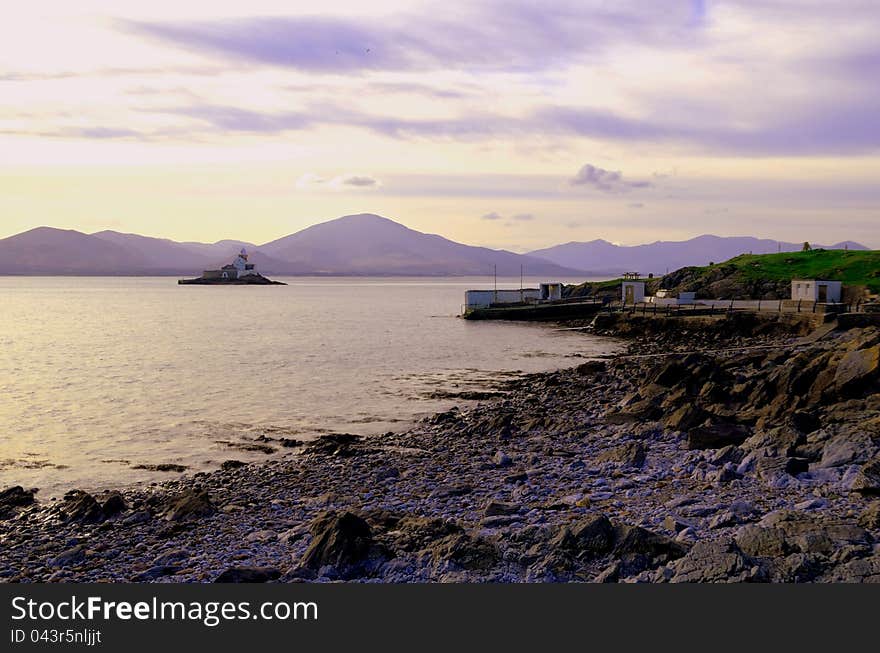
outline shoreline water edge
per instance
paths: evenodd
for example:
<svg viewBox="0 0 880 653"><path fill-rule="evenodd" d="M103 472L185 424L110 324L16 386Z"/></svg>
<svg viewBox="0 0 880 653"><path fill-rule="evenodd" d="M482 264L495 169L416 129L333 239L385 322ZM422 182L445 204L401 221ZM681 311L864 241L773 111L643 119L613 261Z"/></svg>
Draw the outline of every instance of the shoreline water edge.
<svg viewBox="0 0 880 653"><path fill-rule="evenodd" d="M880 582L880 329L872 326L817 331L806 321L734 315L704 318L607 317L599 333L629 338L626 352L559 371L535 374L506 382L502 397L436 414L401 432L367 437L337 434L288 445L300 451L293 457L254 464L228 459L221 468L147 486L97 494L73 489L60 500L45 504L29 488L13 487L0 491L0 582L264 582L268 581L445 582Z"/></svg>

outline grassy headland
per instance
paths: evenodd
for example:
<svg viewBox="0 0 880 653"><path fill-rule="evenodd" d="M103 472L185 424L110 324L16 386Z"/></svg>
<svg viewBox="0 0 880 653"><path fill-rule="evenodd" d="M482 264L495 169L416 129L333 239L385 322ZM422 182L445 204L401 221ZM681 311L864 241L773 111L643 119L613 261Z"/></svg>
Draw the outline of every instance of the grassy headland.
<svg viewBox="0 0 880 653"><path fill-rule="evenodd" d="M819 250L758 255L744 254L719 264L682 268L664 276L646 280L649 293L661 288L677 292L696 292L699 298L740 299L776 299L789 297L791 280L801 278L843 281L848 298L862 297L866 291L873 294L880 293L880 250ZM587 282L568 289L569 296L608 296L619 297L620 279L598 282Z"/></svg>

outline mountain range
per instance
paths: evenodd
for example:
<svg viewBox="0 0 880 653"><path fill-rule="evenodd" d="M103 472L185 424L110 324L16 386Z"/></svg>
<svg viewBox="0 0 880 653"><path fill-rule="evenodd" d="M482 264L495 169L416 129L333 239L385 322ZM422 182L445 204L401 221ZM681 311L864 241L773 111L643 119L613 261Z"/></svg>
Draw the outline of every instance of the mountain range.
<svg viewBox="0 0 880 653"><path fill-rule="evenodd" d="M0 274L47 275L196 275L205 269L215 269L229 262L242 247L246 247L257 270L267 275L346 275L401 276L486 275L515 276L523 269L530 275L561 277L583 274L577 270L542 259L506 251L460 244L437 235L421 233L386 218L371 214L359 214L339 218L312 226L280 239L259 245L240 241L221 241L211 244L174 241L109 231L86 234L76 231L42 227L0 240Z"/></svg>
<svg viewBox="0 0 880 653"><path fill-rule="evenodd" d="M628 271L660 273L686 266L720 262L746 252L763 253L800 250L803 245L746 237L703 236L682 242L660 242L636 246L619 246L603 240L569 243L523 254L466 245L435 235L418 232L391 220L372 214L357 214L321 223L268 243L258 244L228 239L212 243L184 242L109 231L87 234L76 231L41 227L0 240L0 274L52 275L196 275L205 269L215 269L228 262L244 246L259 271L267 275L345 275L402 276L485 275L518 276L522 268L529 276L564 277L618 273ZM859 243L839 243L828 248L867 249Z"/></svg>
<svg viewBox="0 0 880 653"><path fill-rule="evenodd" d="M705 266L712 262L719 263L745 253L764 254L781 252L802 251L803 243L790 243L752 237L722 237L711 235L703 235L684 241L663 241L633 246L617 245L601 239L587 242L572 242L529 252L528 255L548 260L563 266L589 270L592 274L618 274L631 271L643 274L661 274L688 266ZM816 244L811 246L815 249L841 249L868 250L865 246L850 240L827 246Z"/></svg>

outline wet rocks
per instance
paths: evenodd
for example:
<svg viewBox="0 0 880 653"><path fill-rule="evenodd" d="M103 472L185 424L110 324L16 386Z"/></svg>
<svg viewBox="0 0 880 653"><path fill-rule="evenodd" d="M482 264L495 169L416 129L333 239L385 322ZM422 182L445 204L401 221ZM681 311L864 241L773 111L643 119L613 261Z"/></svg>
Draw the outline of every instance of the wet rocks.
<svg viewBox="0 0 880 653"><path fill-rule="evenodd" d="M206 491L191 489L172 497L167 501L163 516L167 521L176 522L187 521L209 516L215 513L216 509Z"/></svg>
<svg viewBox="0 0 880 653"><path fill-rule="evenodd" d="M101 510L105 517L108 518L114 517L128 509L127 504L122 494L118 492L111 492L103 498L101 505Z"/></svg>
<svg viewBox="0 0 880 653"><path fill-rule="evenodd" d="M26 490L19 486L12 486L0 492L0 519L5 519L16 513L19 508L31 505L35 502L34 495L36 490Z"/></svg>
<svg viewBox="0 0 880 653"><path fill-rule="evenodd" d="M271 567L250 567L242 566L240 567L230 567L217 576L213 583L264 583L276 580L281 577L282 573L279 569Z"/></svg>
<svg viewBox="0 0 880 653"><path fill-rule="evenodd" d="M64 495L63 501L62 505L58 508L60 517L67 522L92 523L97 523L105 520L105 515L100 505L94 497L90 494L81 490L71 490Z"/></svg>
<svg viewBox="0 0 880 653"><path fill-rule="evenodd" d="M362 437L358 435L345 433L331 434L323 435L312 441L307 443L304 447L304 451L309 454L339 457L348 457L356 455L359 450L358 445L362 442Z"/></svg>
<svg viewBox="0 0 880 653"><path fill-rule="evenodd" d="M172 472L181 473L187 470L187 467L183 465L172 463L162 463L158 464L140 464L132 466L132 469L137 469L160 472Z"/></svg>
<svg viewBox="0 0 880 653"><path fill-rule="evenodd" d="M9 493L13 517L0 521L0 577L26 581L254 581L463 582L584 581L615 582L867 581L875 579L880 508L867 502L876 484L874 461L880 449L880 402L871 373L838 392L834 377L847 353L878 346L869 334L833 334L818 344L688 356L674 353L701 343L712 349L720 346L689 318L673 336L662 331L633 345L633 353L662 353L662 357L621 357L583 368L519 377L504 387L505 396L429 418L403 431L369 439L345 434L316 439L283 459L250 464L233 461L212 474L172 475L152 486L90 496L82 491L37 506L24 489ZM282 445L280 439L261 437L247 443ZM751 345L731 331L723 342Z"/></svg>
<svg viewBox="0 0 880 653"><path fill-rule="evenodd" d="M300 568L318 573L326 567L330 567L335 574L344 579L353 578L368 573L372 564L386 557L384 549L375 544L370 526L363 518L350 512L337 513L332 511L323 513L316 518L310 528L314 538L300 561Z"/></svg>

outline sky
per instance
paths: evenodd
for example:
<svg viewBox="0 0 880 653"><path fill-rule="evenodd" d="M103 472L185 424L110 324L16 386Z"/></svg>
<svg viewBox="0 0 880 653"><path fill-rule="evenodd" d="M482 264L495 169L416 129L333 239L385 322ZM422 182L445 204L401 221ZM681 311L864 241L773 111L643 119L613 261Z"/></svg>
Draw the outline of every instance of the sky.
<svg viewBox="0 0 880 653"><path fill-rule="evenodd" d="M849 238L880 249L880 4L875 0L670 0L653 2L618 0L321 1L30 1L7 13L0 25L0 238L42 225L92 232L107 229L185 240L211 241L232 238L261 243L342 215L369 212L470 244L525 251L564 242L603 239L624 244L683 239L706 233L831 243Z"/></svg>

